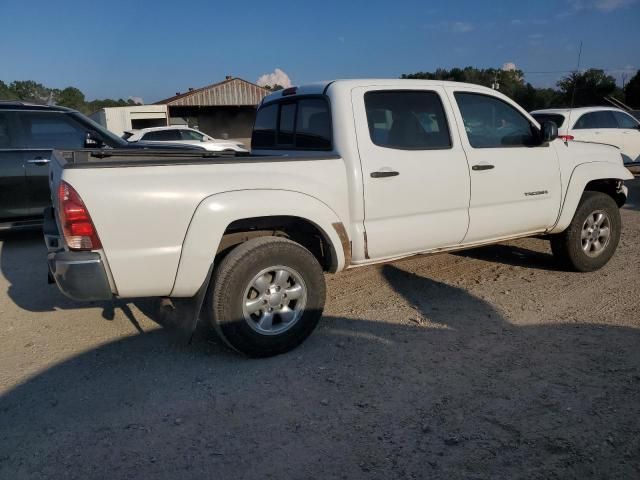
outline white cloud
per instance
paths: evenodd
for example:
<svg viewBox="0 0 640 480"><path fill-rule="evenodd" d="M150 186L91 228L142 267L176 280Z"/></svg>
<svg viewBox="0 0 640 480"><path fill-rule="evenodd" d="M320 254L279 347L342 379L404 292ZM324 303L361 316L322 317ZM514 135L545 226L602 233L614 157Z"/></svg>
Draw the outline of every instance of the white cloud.
<svg viewBox="0 0 640 480"><path fill-rule="evenodd" d="M631 5L637 2L637 0L569 0L570 5L572 6L574 10L583 10L596 9L603 12L611 12Z"/></svg>
<svg viewBox="0 0 640 480"><path fill-rule="evenodd" d="M133 101L136 103L140 104L144 104L144 101L142 97L136 96L129 96L128 99Z"/></svg>
<svg viewBox="0 0 640 480"><path fill-rule="evenodd" d="M467 22L460 21L450 22L443 21L436 23L432 23L424 25L424 28L431 30L446 31L457 33L466 33L471 31L475 29L475 25L471 23Z"/></svg>
<svg viewBox="0 0 640 480"><path fill-rule="evenodd" d="M513 71L517 70L517 67L515 63L511 62L507 62L502 65L502 70L505 71Z"/></svg>
<svg viewBox="0 0 640 480"><path fill-rule="evenodd" d="M453 22L451 25L451 30L456 33L465 33L474 30L474 26L471 24L467 22L463 22L457 21L458 22Z"/></svg>
<svg viewBox="0 0 640 480"><path fill-rule="evenodd" d="M266 73L260 76L257 81L257 85L262 86L270 86L279 85L285 88L288 88L292 86L292 83L287 73L280 69L276 68L273 73Z"/></svg>

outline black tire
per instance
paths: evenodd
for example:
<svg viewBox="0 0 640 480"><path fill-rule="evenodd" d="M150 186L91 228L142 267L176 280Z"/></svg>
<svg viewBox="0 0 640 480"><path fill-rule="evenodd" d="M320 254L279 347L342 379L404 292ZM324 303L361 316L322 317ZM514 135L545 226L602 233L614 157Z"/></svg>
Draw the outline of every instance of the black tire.
<svg viewBox="0 0 640 480"><path fill-rule="evenodd" d="M215 269L207 296L204 312L222 339L234 350L251 357L268 357L288 352L302 343L315 329L322 315L325 299L325 282L322 269L316 258L306 249L293 241L277 237L260 237L248 241L238 246L228 253ZM287 303L299 312L290 326L274 311L272 321L276 328L288 328L281 333L264 334L256 330L259 322L252 323L254 318L245 319L244 305L247 300L247 290L257 296L257 290L251 290L255 277L263 271L277 266L281 266L291 270L301 279L301 284L306 290L303 304L297 304L298 300L279 300ZM267 313L261 309L256 315L261 318ZM293 275L287 281L293 285ZM266 309L272 308L268 302ZM266 273L268 279L270 274Z"/></svg>
<svg viewBox="0 0 640 480"><path fill-rule="evenodd" d="M564 267L581 272L588 272L598 270L608 262L615 252L620 239L621 229L621 221L619 209L616 203L610 196L600 192L590 191L584 191L577 209L571 222L567 229L562 233L555 235L551 238L551 248L554 256ZM603 212L607 215L610 233L607 241L601 251L587 254L583 248L582 232L588 218L596 212Z"/></svg>

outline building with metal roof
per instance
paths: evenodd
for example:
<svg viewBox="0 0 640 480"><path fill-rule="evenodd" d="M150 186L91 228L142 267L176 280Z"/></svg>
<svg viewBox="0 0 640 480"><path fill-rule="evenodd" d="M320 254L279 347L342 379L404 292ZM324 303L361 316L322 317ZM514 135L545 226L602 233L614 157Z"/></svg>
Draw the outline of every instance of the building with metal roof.
<svg viewBox="0 0 640 480"><path fill-rule="evenodd" d="M257 85L242 79L228 76L224 81L200 88L191 88L185 93L177 92L175 96L154 103L167 105L172 123L182 123L182 119L215 138L229 138L245 140L251 136L251 131L255 118L256 107L270 91Z"/></svg>

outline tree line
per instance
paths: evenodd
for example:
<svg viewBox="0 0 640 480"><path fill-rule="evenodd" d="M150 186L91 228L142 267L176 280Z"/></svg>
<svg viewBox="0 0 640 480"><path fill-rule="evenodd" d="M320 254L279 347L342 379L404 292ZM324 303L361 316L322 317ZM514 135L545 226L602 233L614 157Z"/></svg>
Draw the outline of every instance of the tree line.
<svg viewBox="0 0 640 480"><path fill-rule="evenodd" d="M87 101L83 92L77 88L73 87L68 87L63 89L49 88L32 80L20 81L14 81L8 84L0 79L0 100L17 100L45 104L59 105L71 108L86 114L90 114L105 107L113 107L137 105L139 104L130 99L99 99Z"/></svg>
<svg viewBox="0 0 640 480"><path fill-rule="evenodd" d="M434 72L420 72L401 75L402 79L421 79L455 81L477 84L497 89L517 102L524 108L529 111L537 109L587 106L608 105L605 99L609 97L613 97L636 109L640 109L640 69L623 89L617 86L615 78L598 69L591 69L581 72L573 72L558 81L555 88L537 88L525 81L524 73L520 70L482 69L471 67L466 68L438 69Z"/></svg>
<svg viewBox="0 0 640 480"><path fill-rule="evenodd" d="M477 84L495 88L511 98L529 111L534 109L606 105L606 97L613 97L636 109L640 109L640 69L623 89L617 86L615 78L598 69L591 69L581 72L573 72L557 82L557 88L537 88L525 81L524 73L520 70L480 69L469 66L465 68L438 69L433 72L420 72L401 75L402 79L422 79L456 81ZM45 104L53 104L72 108L86 114L92 113L102 108L137 105L132 99L100 99L87 101L83 92L76 87L68 87L63 89L49 88L32 80L14 81L8 84L0 80L0 100L19 100ZM265 87L273 91L283 88L279 85Z"/></svg>

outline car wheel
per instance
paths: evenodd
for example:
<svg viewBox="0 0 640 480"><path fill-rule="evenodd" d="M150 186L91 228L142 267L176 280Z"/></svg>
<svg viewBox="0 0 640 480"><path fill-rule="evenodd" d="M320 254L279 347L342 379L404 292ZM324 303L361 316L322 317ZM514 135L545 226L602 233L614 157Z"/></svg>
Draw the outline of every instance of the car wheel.
<svg viewBox="0 0 640 480"><path fill-rule="evenodd" d="M266 357L285 353L295 348L312 333L321 317L325 300L325 282L322 269L316 258L306 249L293 241L277 237L261 237L247 241L230 251L215 269L209 289L205 313L222 339L232 348L250 357Z"/></svg>
<svg viewBox="0 0 640 480"><path fill-rule="evenodd" d="M551 246L553 255L564 265L574 270L584 272L597 270L606 264L614 254L620 238L621 230L621 222L619 210L615 201L609 196L600 192L586 191L583 195L571 223L565 231L551 238Z"/></svg>

